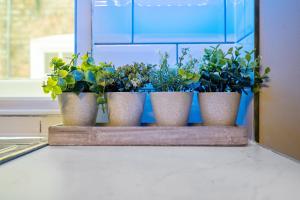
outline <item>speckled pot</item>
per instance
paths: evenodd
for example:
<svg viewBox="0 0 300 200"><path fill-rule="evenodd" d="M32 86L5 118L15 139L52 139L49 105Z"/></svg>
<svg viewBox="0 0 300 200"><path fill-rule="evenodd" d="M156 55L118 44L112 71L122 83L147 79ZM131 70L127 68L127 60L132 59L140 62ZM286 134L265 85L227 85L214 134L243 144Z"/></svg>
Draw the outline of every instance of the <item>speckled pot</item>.
<svg viewBox="0 0 300 200"><path fill-rule="evenodd" d="M189 115L193 96L193 92L154 92L152 93L151 94L151 101L156 121L156 125L161 126L183 126L187 125Z"/></svg>
<svg viewBox="0 0 300 200"><path fill-rule="evenodd" d="M139 126L140 124L141 117L143 113L145 100L146 96L146 93L132 92L111 92L107 94L108 108L109 126Z"/></svg>
<svg viewBox="0 0 300 200"><path fill-rule="evenodd" d="M81 93L78 95L75 93L70 93L72 92L68 93L62 93L62 94L58 96L59 104L60 109L62 114L63 124L66 126L94 126L96 122L97 112L98 112L97 97L94 93Z"/></svg>
<svg viewBox="0 0 300 200"><path fill-rule="evenodd" d="M203 93L198 93L198 98L200 106L201 114L203 120L203 124L206 125L215 125L232 126L236 124L236 119L240 103L240 100L241 96L239 93L235 92L207 92Z"/></svg>

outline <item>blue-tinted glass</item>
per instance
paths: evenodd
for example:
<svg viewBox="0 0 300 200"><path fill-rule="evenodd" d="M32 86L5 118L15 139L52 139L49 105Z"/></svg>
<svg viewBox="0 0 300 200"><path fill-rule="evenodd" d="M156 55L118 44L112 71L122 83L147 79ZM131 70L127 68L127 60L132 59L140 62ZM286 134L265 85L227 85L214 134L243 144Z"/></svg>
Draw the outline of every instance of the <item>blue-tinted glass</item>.
<svg viewBox="0 0 300 200"><path fill-rule="evenodd" d="M226 26L227 33L227 41L232 42L236 42L254 31L254 0L227 0L227 13L226 11L227 17L226 23L227 27Z"/></svg>
<svg viewBox="0 0 300 200"><path fill-rule="evenodd" d="M131 42L132 24L132 0L94 0L93 11L93 42L98 43L127 43Z"/></svg>
<svg viewBox="0 0 300 200"><path fill-rule="evenodd" d="M254 14L255 9L254 6L254 0L245 0L245 26L246 26L245 28L246 34L253 33L254 31L254 21L255 23Z"/></svg>
<svg viewBox="0 0 300 200"><path fill-rule="evenodd" d="M173 66L176 62L176 45L156 45L150 44L152 45L94 45L93 50L93 54L95 58L96 62L104 61L107 62L113 62L116 66L133 63L134 62L142 62L152 64L158 64L160 61L160 52L168 52L170 57L169 58L169 63Z"/></svg>
<svg viewBox="0 0 300 200"><path fill-rule="evenodd" d="M224 0L134 0L134 42L210 42L208 41L217 42L224 42Z"/></svg>
<svg viewBox="0 0 300 200"><path fill-rule="evenodd" d="M93 0L93 43L116 43L112 45L93 45L93 52L94 56L97 61L111 61L118 66L124 64L131 63L135 61L155 64L159 62L159 51L163 52L166 51L170 53L170 64L174 65L176 61L176 55L180 53L182 47L189 47L193 56L200 58L203 54L204 47L214 46L216 45L209 42L225 42L225 24L227 41L235 43L221 45L222 49L226 50L230 47L235 45L242 44L245 50L250 50L254 48L253 34L254 28L254 0L136 0L132 10L132 0ZM249 96L243 96L237 121L239 125L244 123L247 109L251 96L251 92ZM195 96L189 122L201 122L197 99ZM150 102L148 97L145 106L145 111L143 117L143 122L152 122L154 120ZM180 43L177 50L175 44L163 45L159 45L154 43ZM132 43L148 43L147 45L143 44L122 45L118 43ZM187 44L193 42L205 42L208 44Z"/></svg>

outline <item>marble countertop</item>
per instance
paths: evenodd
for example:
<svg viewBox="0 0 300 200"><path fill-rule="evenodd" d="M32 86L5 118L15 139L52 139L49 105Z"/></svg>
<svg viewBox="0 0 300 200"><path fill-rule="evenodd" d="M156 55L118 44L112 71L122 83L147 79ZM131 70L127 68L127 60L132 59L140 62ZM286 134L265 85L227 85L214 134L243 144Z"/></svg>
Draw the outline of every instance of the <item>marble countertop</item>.
<svg viewBox="0 0 300 200"><path fill-rule="evenodd" d="M0 200L18 200L22 199L39 200L100 200L197 200L201 199L210 200L218 200L222 199L235 200L279 200L300 199L300 163L277 154L254 143L246 147L49 147L49 146L0 166Z"/></svg>

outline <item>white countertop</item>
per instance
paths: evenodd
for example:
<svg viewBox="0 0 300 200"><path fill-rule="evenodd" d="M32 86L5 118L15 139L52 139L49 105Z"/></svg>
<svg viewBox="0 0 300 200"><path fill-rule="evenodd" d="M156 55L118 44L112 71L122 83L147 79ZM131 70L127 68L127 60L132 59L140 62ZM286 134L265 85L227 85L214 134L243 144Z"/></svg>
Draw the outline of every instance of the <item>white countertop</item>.
<svg viewBox="0 0 300 200"><path fill-rule="evenodd" d="M0 200L18 200L22 199L37 200L197 200L201 199L210 200L218 200L222 199L235 200L293 200L300 199L300 163L284 157L252 143L247 147L47 147L12 161L0 166Z"/></svg>

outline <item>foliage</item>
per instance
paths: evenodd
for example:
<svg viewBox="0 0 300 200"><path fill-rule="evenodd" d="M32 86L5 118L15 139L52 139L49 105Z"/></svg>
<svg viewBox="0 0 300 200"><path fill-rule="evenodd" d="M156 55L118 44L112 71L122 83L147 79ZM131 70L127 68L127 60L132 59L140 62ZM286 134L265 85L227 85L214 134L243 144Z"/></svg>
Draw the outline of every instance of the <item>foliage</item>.
<svg viewBox="0 0 300 200"><path fill-rule="evenodd" d="M191 90L195 88L195 83L199 82L200 76L197 70L199 62L198 60L192 57L189 51L191 51L187 48L183 48L181 52L181 56L178 58L178 62L177 67L179 78L180 78L183 85ZM184 63L184 62L187 58L187 62ZM188 58L185 57L188 56Z"/></svg>
<svg viewBox="0 0 300 200"><path fill-rule="evenodd" d="M134 63L135 64L119 66L116 70L115 68L114 74L110 77L110 83L107 89L107 91L114 92L136 92L147 85L149 83L150 77L150 72L153 66L151 65L147 65L143 63Z"/></svg>
<svg viewBox="0 0 300 200"><path fill-rule="evenodd" d="M102 78L103 74L107 73L108 69L113 67L111 64L101 63L99 65L95 65L94 59L87 53L81 57L81 61L82 61L80 65L76 65L78 57L78 55L73 55L71 60L68 64L61 58L55 57L51 59L50 67L52 70L48 77L47 81L43 83L43 91L46 93L51 93L52 100L54 99L63 92L73 92L78 94L84 92L91 92L99 94L97 101L101 104L105 102L103 93L105 90L106 83Z"/></svg>
<svg viewBox="0 0 300 200"><path fill-rule="evenodd" d="M113 83L115 72L115 68L113 64L111 63L100 62L98 66L98 68L96 72L95 71L96 77L96 82L98 90L97 93L99 94L97 100L98 103L103 105L108 102L107 101L105 94L106 90L107 92L107 87ZM102 106L103 111L104 111L104 107Z"/></svg>
<svg viewBox="0 0 300 200"><path fill-rule="evenodd" d="M79 92L80 88L83 87L86 91L87 89L83 83L84 74L82 71L77 69L76 64L78 57L78 55L73 55L71 60L68 64L61 58L56 57L52 58L52 59L50 63L51 72L48 76L47 82L43 82L43 89L44 93L51 93L52 100L53 99L54 99L63 92Z"/></svg>
<svg viewBox="0 0 300 200"><path fill-rule="evenodd" d="M93 92L98 94L98 103L102 105L106 103L105 92L136 92L150 83L151 83L155 90L160 92L187 91L197 90L201 92L246 92L245 89L250 87L253 92L259 92L260 88L266 86L265 83L269 78L270 69L268 66L263 73L260 73L260 59L255 57L255 50L241 54L242 47L230 48L227 52L223 52L218 46L204 49L204 54L201 62L191 56L187 48L182 49L181 55L178 59L177 67L171 68L168 62L169 57L168 53L161 54L161 61L157 68L153 65L147 65L143 63L136 63L115 68L112 63L106 63L102 62L96 65L92 57L87 53L81 57L81 64L77 66L78 55L73 55L69 63L65 62L62 58L55 57L51 60L50 67L52 70L47 79L42 86L45 93L51 93L52 100L64 92L73 92L78 94L82 92Z"/></svg>
<svg viewBox="0 0 300 200"><path fill-rule="evenodd" d="M189 52L190 49L184 48L180 57L179 56L179 61L176 68L171 68L168 62L169 57L168 53L161 54L161 61L158 67L152 71L150 81L155 90L160 92L179 91L187 91L192 89L193 83L199 81L199 74L195 71L198 61L190 56L188 61L185 64L184 61Z"/></svg>
<svg viewBox="0 0 300 200"><path fill-rule="evenodd" d="M202 92L237 92L241 93L243 92L248 93L244 90L249 87L254 92L258 92L261 87L266 85L262 84L268 80L268 75L271 69L267 67L262 75L260 72L259 58L254 58L255 51L254 50L250 52L246 51L243 56L241 52L243 47L230 48L227 52L223 52L218 46L209 48L204 50L204 55L200 67L200 77L198 90ZM254 74L254 81L252 78Z"/></svg>

